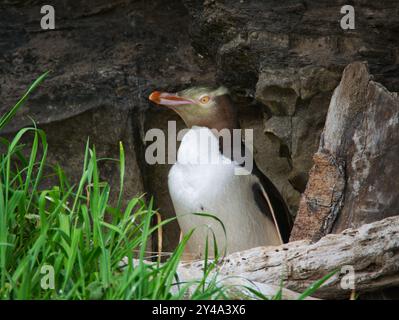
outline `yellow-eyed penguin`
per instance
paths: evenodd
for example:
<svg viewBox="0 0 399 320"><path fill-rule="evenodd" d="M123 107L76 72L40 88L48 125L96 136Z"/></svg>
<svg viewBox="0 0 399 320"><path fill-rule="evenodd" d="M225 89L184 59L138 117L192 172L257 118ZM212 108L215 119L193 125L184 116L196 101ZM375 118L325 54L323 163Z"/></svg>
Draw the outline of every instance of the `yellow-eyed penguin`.
<svg viewBox="0 0 399 320"><path fill-rule="evenodd" d="M207 236L213 241L212 229L219 248L228 253L239 251L259 246L278 245L288 241L292 225L291 215L280 193L269 179L261 172L253 161L251 174L237 174L244 164L234 160L234 152L225 154L220 136L215 136L224 129L231 130L240 128L235 107L226 88L211 89L206 87L194 87L177 93L153 92L149 98L154 103L165 106L175 111L183 120L190 130L184 136L178 151L177 160L169 172L168 181L169 191L182 232L186 233L195 227L195 231L187 244L186 250L192 257L203 256ZM223 222L225 230L217 220L203 215L193 215L193 213L208 213L215 216ZM245 148L244 144L240 141L240 152ZM207 143L202 143L205 139Z"/></svg>

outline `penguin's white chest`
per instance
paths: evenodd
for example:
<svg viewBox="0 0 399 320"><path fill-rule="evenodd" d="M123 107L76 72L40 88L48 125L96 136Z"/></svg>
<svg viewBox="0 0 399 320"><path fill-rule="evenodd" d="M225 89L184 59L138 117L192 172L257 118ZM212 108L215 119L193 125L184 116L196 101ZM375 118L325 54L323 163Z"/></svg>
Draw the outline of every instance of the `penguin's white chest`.
<svg viewBox="0 0 399 320"><path fill-rule="evenodd" d="M216 138L209 129L205 128L193 127L184 137L178 151L177 161L169 172L169 190L173 201L179 212L202 212L207 207L221 201L220 196L225 194L226 188L231 185L234 179L234 172L235 164L229 159L223 157L219 151L218 142Z"/></svg>
<svg viewBox="0 0 399 320"><path fill-rule="evenodd" d="M178 152L177 161L170 170L168 182L169 190L176 213L180 227L185 234L195 227L194 233L188 244L189 251L196 255L201 254L204 247L207 235L212 239L214 233L218 242L219 248L227 245L227 252L232 252L268 244L275 244L279 243L274 227L255 205L251 186L256 182L252 175L235 175L237 164L224 156L220 153L218 140L208 128L193 127L184 136ZM214 215L216 219L194 214L203 213ZM221 220L225 228L226 234L220 223L217 219Z"/></svg>

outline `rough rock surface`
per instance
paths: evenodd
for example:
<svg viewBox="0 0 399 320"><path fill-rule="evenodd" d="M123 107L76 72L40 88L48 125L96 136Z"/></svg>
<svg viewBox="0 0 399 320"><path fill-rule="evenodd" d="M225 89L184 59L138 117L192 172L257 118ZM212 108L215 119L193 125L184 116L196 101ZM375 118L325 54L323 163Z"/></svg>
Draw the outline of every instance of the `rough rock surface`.
<svg viewBox="0 0 399 320"><path fill-rule="evenodd" d="M357 62L351 64L345 68L340 84L336 89L332 97L318 152L314 155L314 164L311 170L308 184L301 201L291 240L312 239L316 240L331 231L338 232L349 227L358 227L364 224L398 214L399 202L398 192L399 188L399 181L397 177L397 157L399 153L399 95L390 92L380 84L372 80L365 64Z"/></svg>
<svg viewBox="0 0 399 320"><path fill-rule="evenodd" d="M261 169L279 186L294 215L298 207L300 194L304 191L312 163L312 156L317 149L332 91L339 81L343 67L355 60L366 60L377 80L392 91L399 91L398 7L397 0L383 0L376 2L355 1L356 30L343 31L339 25L341 1L304 1L300 0L278 1L216 1L212 0L130 1L126 0L52 1L56 14L56 31L44 31L40 29L40 1L13 0L0 3L0 113L14 103L33 79L46 70L51 69L52 73L7 130L8 134L32 122L28 115L45 128L50 138L50 161L58 161L75 177L79 176L84 143L89 135L104 157L118 157L118 141L122 140L129 155L127 180L132 181L126 198L145 191L155 196L156 204L164 217L174 216L168 193L166 182L168 165L149 166L144 160L145 145L143 138L145 131L152 127L165 128L168 119L177 119L174 114L148 104L147 96L152 89L176 90L198 83L222 83L230 87L240 108L240 120L244 128L255 128L255 158ZM171 250L178 239L178 229L172 225L164 233L164 249ZM116 168L103 171L104 177L112 181L117 178Z"/></svg>

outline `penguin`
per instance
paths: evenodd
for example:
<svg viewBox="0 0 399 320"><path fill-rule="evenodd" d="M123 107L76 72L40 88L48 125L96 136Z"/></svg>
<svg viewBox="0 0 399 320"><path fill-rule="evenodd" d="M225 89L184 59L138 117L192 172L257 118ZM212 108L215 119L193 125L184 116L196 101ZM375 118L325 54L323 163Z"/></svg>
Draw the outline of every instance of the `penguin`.
<svg viewBox="0 0 399 320"><path fill-rule="evenodd" d="M173 93L153 91L148 99L157 105L172 109L181 117L188 129L181 142L177 155L177 160L170 170L168 177L168 187L179 225L183 234L194 231L186 245L186 256L198 258L204 256L206 248L213 248L220 253L227 254L256 247L280 245L288 241L292 225L292 218L286 203L278 190L271 181L258 167L252 158L252 170L247 172L245 163L241 158L237 159L236 152L226 151L226 145L237 146L232 142L225 144L221 132L232 132L240 127L236 108L226 87L222 86L216 89L207 87L195 87ZM241 154L248 150L240 138L239 146ZM216 252L207 252L208 257Z"/></svg>

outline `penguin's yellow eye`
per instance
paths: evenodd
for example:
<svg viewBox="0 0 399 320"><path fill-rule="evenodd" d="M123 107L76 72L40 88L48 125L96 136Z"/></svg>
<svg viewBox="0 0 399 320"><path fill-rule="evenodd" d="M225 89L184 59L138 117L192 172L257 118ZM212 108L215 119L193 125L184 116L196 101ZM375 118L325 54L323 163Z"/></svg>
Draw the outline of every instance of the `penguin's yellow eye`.
<svg viewBox="0 0 399 320"><path fill-rule="evenodd" d="M200 98L200 102L203 104L205 104L209 102L210 98L209 96L204 96Z"/></svg>

